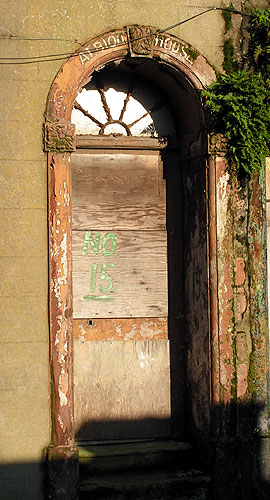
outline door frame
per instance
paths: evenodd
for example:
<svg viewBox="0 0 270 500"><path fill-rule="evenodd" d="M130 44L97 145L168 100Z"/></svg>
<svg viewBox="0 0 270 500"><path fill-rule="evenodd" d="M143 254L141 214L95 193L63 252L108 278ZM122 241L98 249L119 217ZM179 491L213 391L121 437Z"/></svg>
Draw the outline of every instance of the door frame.
<svg viewBox="0 0 270 500"><path fill-rule="evenodd" d="M204 57L191 48L189 44L168 33L160 33L152 26L130 26L111 31L95 37L88 41L63 64L50 89L45 116L44 131L44 149L47 153L48 163L49 203L49 296L50 320L51 407L52 449L76 451L74 443L73 400L73 352L72 329L72 284L71 261L71 200L70 177L70 156L76 147L75 126L71 124L71 113L77 93L90 79L93 72L114 61L120 62L128 55L132 57L146 57L155 59L167 64L183 75L197 94L205 86L215 79L215 72ZM211 330L209 324L209 334L212 338L212 345L218 345L214 327L218 308L214 306L217 299L215 291L217 287L216 265L215 214L215 189L211 180L215 166L213 161L209 163L210 175L209 193L204 196L209 196L210 218L210 238L209 259L211 266L208 285L212 299L211 304ZM218 349L212 349L212 365L214 370L212 390L215 400L219 398L216 382L219 376ZM203 111L198 97L198 104L203 123Z"/></svg>

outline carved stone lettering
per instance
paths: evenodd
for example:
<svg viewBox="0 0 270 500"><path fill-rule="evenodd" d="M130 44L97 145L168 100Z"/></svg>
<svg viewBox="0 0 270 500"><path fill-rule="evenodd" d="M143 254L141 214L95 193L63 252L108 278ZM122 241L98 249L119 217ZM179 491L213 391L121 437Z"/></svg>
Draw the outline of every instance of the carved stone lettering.
<svg viewBox="0 0 270 500"><path fill-rule="evenodd" d="M117 47L128 43L130 54L139 55L149 55L155 49L160 49L164 52L185 59L188 63L192 65L196 56L196 52L187 44L183 43L174 37L166 33L159 33L154 27L148 26L127 26L125 30L111 32L103 35L90 42L89 46L85 47L79 54L79 58L83 67L86 62L92 59L95 54L106 49Z"/></svg>
<svg viewBox="0 0 270 500"><path fill-rule="evenodd" d="M63 123L58 122L54 123L44 123L44 151L49 152L49 151L64 152L71 152L75 150L75 125L68 123Z"/></svg>
<svg viewBox="0 0 270 500"><path fill-rule="evenodd" d="M179 41L176 40L172 37L171 37L166 34L161 34L159 33L155 35L154 46L162 49L169 53L171 52L174 55L178 55L182 57L188 62L193 65L193 61L188 53L188 47L183 44Z"/></svg>
<svg viewBox="0 0 270 500"><path fill-rule="evenodd" d="M90 60L93 56L93 55L90 49L89 48L85 48L84 51L79 54L79 56L82 66L84 66L85 62Z"/></svg>
<svg viewBox="0 0 270 500"><path fill-rule="evenodd" d="M79 58L81 62L82 66L94 56L94 54L105 49L115 47L119 45L124 45L127 41L126 33L122 31L116 31L98 38L94 41L93 41L91 46L86 48L81 52L79 54Z"/></svg>
<svg viewBox="0 0 270 500"><path fill-rule="evenodd" d="M155 30L151 27L147 26L128 26L129 38L129 46L130 52L135 54L142 55L146 55L150 54L153 46L154 40L153 34Z"/></svg>

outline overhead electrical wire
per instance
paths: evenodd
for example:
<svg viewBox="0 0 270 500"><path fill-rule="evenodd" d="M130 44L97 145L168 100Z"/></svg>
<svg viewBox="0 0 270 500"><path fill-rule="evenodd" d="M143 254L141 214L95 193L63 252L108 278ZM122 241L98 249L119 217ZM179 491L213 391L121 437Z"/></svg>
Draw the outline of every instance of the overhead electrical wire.
<svg viewBox="0 0 270 500"><path fill-rule="evenodd" d="M11 33L9 33L5 35L4 34L0 34L0 40L3 39L15 40L20 41L47 41L68 42L80 45L82 44L77 40L66 39L58 38L53 38L33 37L24 37L19 35L15 35Z"/></svg>
<svg viewBox="0 0 270 500"><path fill-rule="evenodd" d="M89 52L88 50L78 50L74 52L67 52L55 54L50 54L38 56L20 57L0 57L0 65L15 65L19 64L23 65L28 64L32 64L38 62L46 62L63 60ZM211 11L220 10L235 13L244 16L250 17L250 14L232 8L214 7L209 7L208 9L194 15L184 20L178 22L165 28L161 29L149 34L134 38L133 41L136 41L163 33L190 21L198 17ZM14 39L22 41L27 40L32 41L36 40L43 41L66 41L79 44L81 46L80 42L73 40L43 38L23 38L9 33L8 36L0 36L0 39ZM91 53L94 53L106 50L104 46L103 48L95 48L91 49ZM125 45L125 41L121 43L117 44L117 46L121 46Z"/></svg>

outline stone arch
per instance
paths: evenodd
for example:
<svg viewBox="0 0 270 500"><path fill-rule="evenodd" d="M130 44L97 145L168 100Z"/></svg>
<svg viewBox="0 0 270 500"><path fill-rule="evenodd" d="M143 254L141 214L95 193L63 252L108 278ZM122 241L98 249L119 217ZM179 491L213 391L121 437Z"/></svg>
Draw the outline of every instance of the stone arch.
<svg viewBox="0 0 270 500"><path fill-rule="evenodd" d="M48 98L44 126L44 149L48 154L49 186L49 211L50 287L50 344L51 366L53 448L73 450L74 444L73 409L73 388L72 359L73 355L72 336L71 229L70 180L70 155L75 148L75 127L71 123L71 114L74 101L78 92L89 80L93 72L114 61L121 61L128 56L149 58L167 65L179 73L189 84L196 93L215 78L214 71L205 58L189 45L171 34L158 32L155 28L148 26L130 26L104 33L89 40L63 64L51 87ZM194 154L197 147L193 143Z"/></svg>

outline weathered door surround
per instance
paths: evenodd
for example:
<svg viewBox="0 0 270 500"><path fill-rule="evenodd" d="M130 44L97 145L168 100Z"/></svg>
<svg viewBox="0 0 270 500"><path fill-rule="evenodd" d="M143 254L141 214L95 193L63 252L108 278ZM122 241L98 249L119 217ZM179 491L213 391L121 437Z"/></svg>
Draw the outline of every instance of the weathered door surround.
<svg viewBox="0 0 270 500"><path fill-rule="evenodd" d="M49 181L50 279L50 348L52 400L52 443L48 453L52 463L62 462L62 473L65 474L64 464L76 470L76 448L74 444L73 401L71 246L70 165L70 153L75 150L75 130L70 121L72 108L78 92L90 79L92 72L101 68L108 63L121 62L125 57L150 59L174 72L189 87L193 97L190 102L197 113L199 124L196 135L185 114L183 137L183 162L185 170L186 202L189 207L194 199L193 213L188 214L186 225L190 230L186 237L187 245L195 250L185 264L189 269L185 292L187 307L189 413L193 438L198 445L209 446L210 438L222 443L228 438L230 444L240 440L245 418L240 417L251 404L257 408L257 434L263 436L260 447L268 446L269 418L264 406L267 399L267 348L264 294L265 266L263 244L263 226L262 189L258 179L252 179L249 185L242 186L235 181L231 182L226 170L227 164L224 154L224 143L215 137L209 139L210 158L206 164L205 127L202 108L198 93L203 86L209 84L215 77L214 72L205 59L184 42L169 34L157 33L153 27L131 26L100 35L90 40L62 66L51 88L48 99L44 129L44 142L48 157ZM200 336L200 318L191 311L207 309L208 327L202 339ZM76 498L75 486L71 487L72 476L68 472L64 481L68 498ZM223 471L223 449L214 444L216 467ZM203 244L205 271L203 278L200 266ZM62 477L56 474L54 479L63 485ZM192 228L189 220L198 220ZM209 295L200 290L205 285ZM204 195L197 189L203 185ZM238 417L234 419L236 404ZM220 490L216 497L223 498ZM203 220L197 215L204 213ZM200 393L202 385L205 392Z"/></svg>

